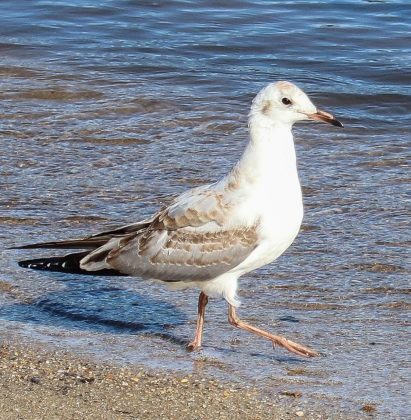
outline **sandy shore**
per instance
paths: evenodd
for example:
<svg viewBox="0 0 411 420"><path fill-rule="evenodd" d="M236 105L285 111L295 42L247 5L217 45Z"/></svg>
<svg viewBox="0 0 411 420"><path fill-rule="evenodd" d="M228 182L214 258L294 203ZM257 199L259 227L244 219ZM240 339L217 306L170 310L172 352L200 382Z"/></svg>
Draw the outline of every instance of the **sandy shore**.
<svg viewBox="0 0 411 420"><path fill-rule="evenodd" d="M299 407L299 395L281 395L275 400L264 398L256 391L238 385L222 384L216 381L192 375L186 376L172 375L168 373L150 372L138 367L124 368L98 363L62 352L30 345L2 340L0 344L0 419L197 419L294 419L298 418L319 419L347 419L353 417L338 411L323 410L313 407L313 411L307 410L307 406ZM367 416L363 413L356 418Z"/></svg>

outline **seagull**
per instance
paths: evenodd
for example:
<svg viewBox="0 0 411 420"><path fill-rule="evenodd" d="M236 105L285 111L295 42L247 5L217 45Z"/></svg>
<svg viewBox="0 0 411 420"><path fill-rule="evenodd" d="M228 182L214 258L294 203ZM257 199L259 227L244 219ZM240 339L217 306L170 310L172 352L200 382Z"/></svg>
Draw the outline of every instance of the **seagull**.
<svg viewBox="0 0 411 420"><path fill-rule="evenodd" d="M302 194L297 169L292 127L298 121L313 120L327 123L340 127L344 127L334 116L317 108L300 88L286 80L269 84L259 92L252 102L249 118L249 141L240 159L226 176L214 183L192 189L180 195L168 206L161 209L150 218L112 230L77 239L33 244L13 247L17 249L52 248L74 249L78 251L62 256L41 258L20 261L19 265L26 268L79 274L132 276L165 282L173 289L199 288L197 324L194 339L187 345L189 351L201 349L205 311L209 298L224 298L228 304L228 320L231 325L270 340L272 343L300 356L313 357L320 353L281 336L272 334L243 321L238 317L236 310L240 303L236 294L240 277L277 259L293 242L299 231L303 216Z"/></svg>

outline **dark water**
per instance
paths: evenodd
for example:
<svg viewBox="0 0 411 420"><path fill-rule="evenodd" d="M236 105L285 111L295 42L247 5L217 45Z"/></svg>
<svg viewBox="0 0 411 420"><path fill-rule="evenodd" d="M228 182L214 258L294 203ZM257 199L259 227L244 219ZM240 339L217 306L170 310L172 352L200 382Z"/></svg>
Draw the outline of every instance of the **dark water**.
<svg viewBox="0 0 411 420"><path fill-rule="evenodd" d="M299 125L295 130L301 180L304 187L306 213L304 227L293 247L275 263L243 278L241 283L242 317L327 353L326 358L305 361L271 349L270 344L233 330L226 322L224 302L210 304L204 351L198 355L186 354L184 345L194 332L197 291L171 293L162 287L126 278L98 278L32 273L18 268L15 261L26 254L1 250L0 323L7 331L121 363L142 363L149 366L205 373L258 386L268 395L284 390L302 391L301 406L318 396L360 414L363 403L374 403L380 418L405 418L409 416L409 285L410 265L409 248L410 182L409 161L411 118L411 3L407 1L282 2L254 1L175 1L163 2L107 0L37 1L24 2L3 0L0 18L0 175L0 235L4 246L83 235L147 216L169 197L195 185L216 179L227 171L241 153L247 138L246 117L252 96L268 82L284 79L296 82L323 108L332 112L346 124L344 130L312 124Z"/></svg>

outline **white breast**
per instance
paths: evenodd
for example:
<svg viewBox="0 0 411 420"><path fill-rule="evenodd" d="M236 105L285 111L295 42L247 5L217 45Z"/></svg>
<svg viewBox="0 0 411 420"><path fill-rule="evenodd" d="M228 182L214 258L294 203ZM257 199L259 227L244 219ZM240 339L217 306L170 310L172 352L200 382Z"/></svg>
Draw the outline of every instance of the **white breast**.
<svg viewBox="0 0 411 420"><path fill-rule="evenodd" d="M273 182L268 179L269 185L264 186L259 190L254 193L241 210L244 213L250 213L259 214L259 244L246 260L235 269L240 275L265 265L273 261L277 258L291 245L298 233L300 228L303 216L303 206L301 189L296 171L282 182Z"/></svg>

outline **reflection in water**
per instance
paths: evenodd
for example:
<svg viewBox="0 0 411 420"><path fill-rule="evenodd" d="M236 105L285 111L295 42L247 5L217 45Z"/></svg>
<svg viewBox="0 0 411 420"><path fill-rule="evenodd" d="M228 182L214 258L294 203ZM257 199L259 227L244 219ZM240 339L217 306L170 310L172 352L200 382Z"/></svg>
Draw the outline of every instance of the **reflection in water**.
<svg viewBox="0 0 411 420"><path fill-rule="evenodd" d="M213 181L228 170L241 153L247 137L246 124L250 100L267 81L289 79L301 85L317 103L343 120L346 129L336 132L317 125L300 125L295 132L300 175L305 197L305 224L295 244L278 262L241 279L242 317L264 328L308 344L328 355L324 358L309 361L293 358L261 341L231 328L227 323L225 303L210 301L202 354L186 354L183 344L190 340L195 324L197 292L169 292L161 286L133 279L72 278L19 270L14 252L2 251L2 277L0 281L0 323L32 338L121 363L141 363L153 367L202 371L222 378L255 384L265 392L300 391L306 399L314 395L337 397L349 408L364 402L375 403L379 413L405 417L406 353L396 345L407 340L410 262L405 258L409 242L407 154L410 146L410 61L409 28L411 16L410 2L300 2L274 3L249 0L222 5L201 1L149 3L101 1L34 2L29 6L5 0L0 18L2 29L0 74L2 79L0 121L0 233L4 246L77 236L137 220L154 212L173 195L193 186Z"/></svg>

